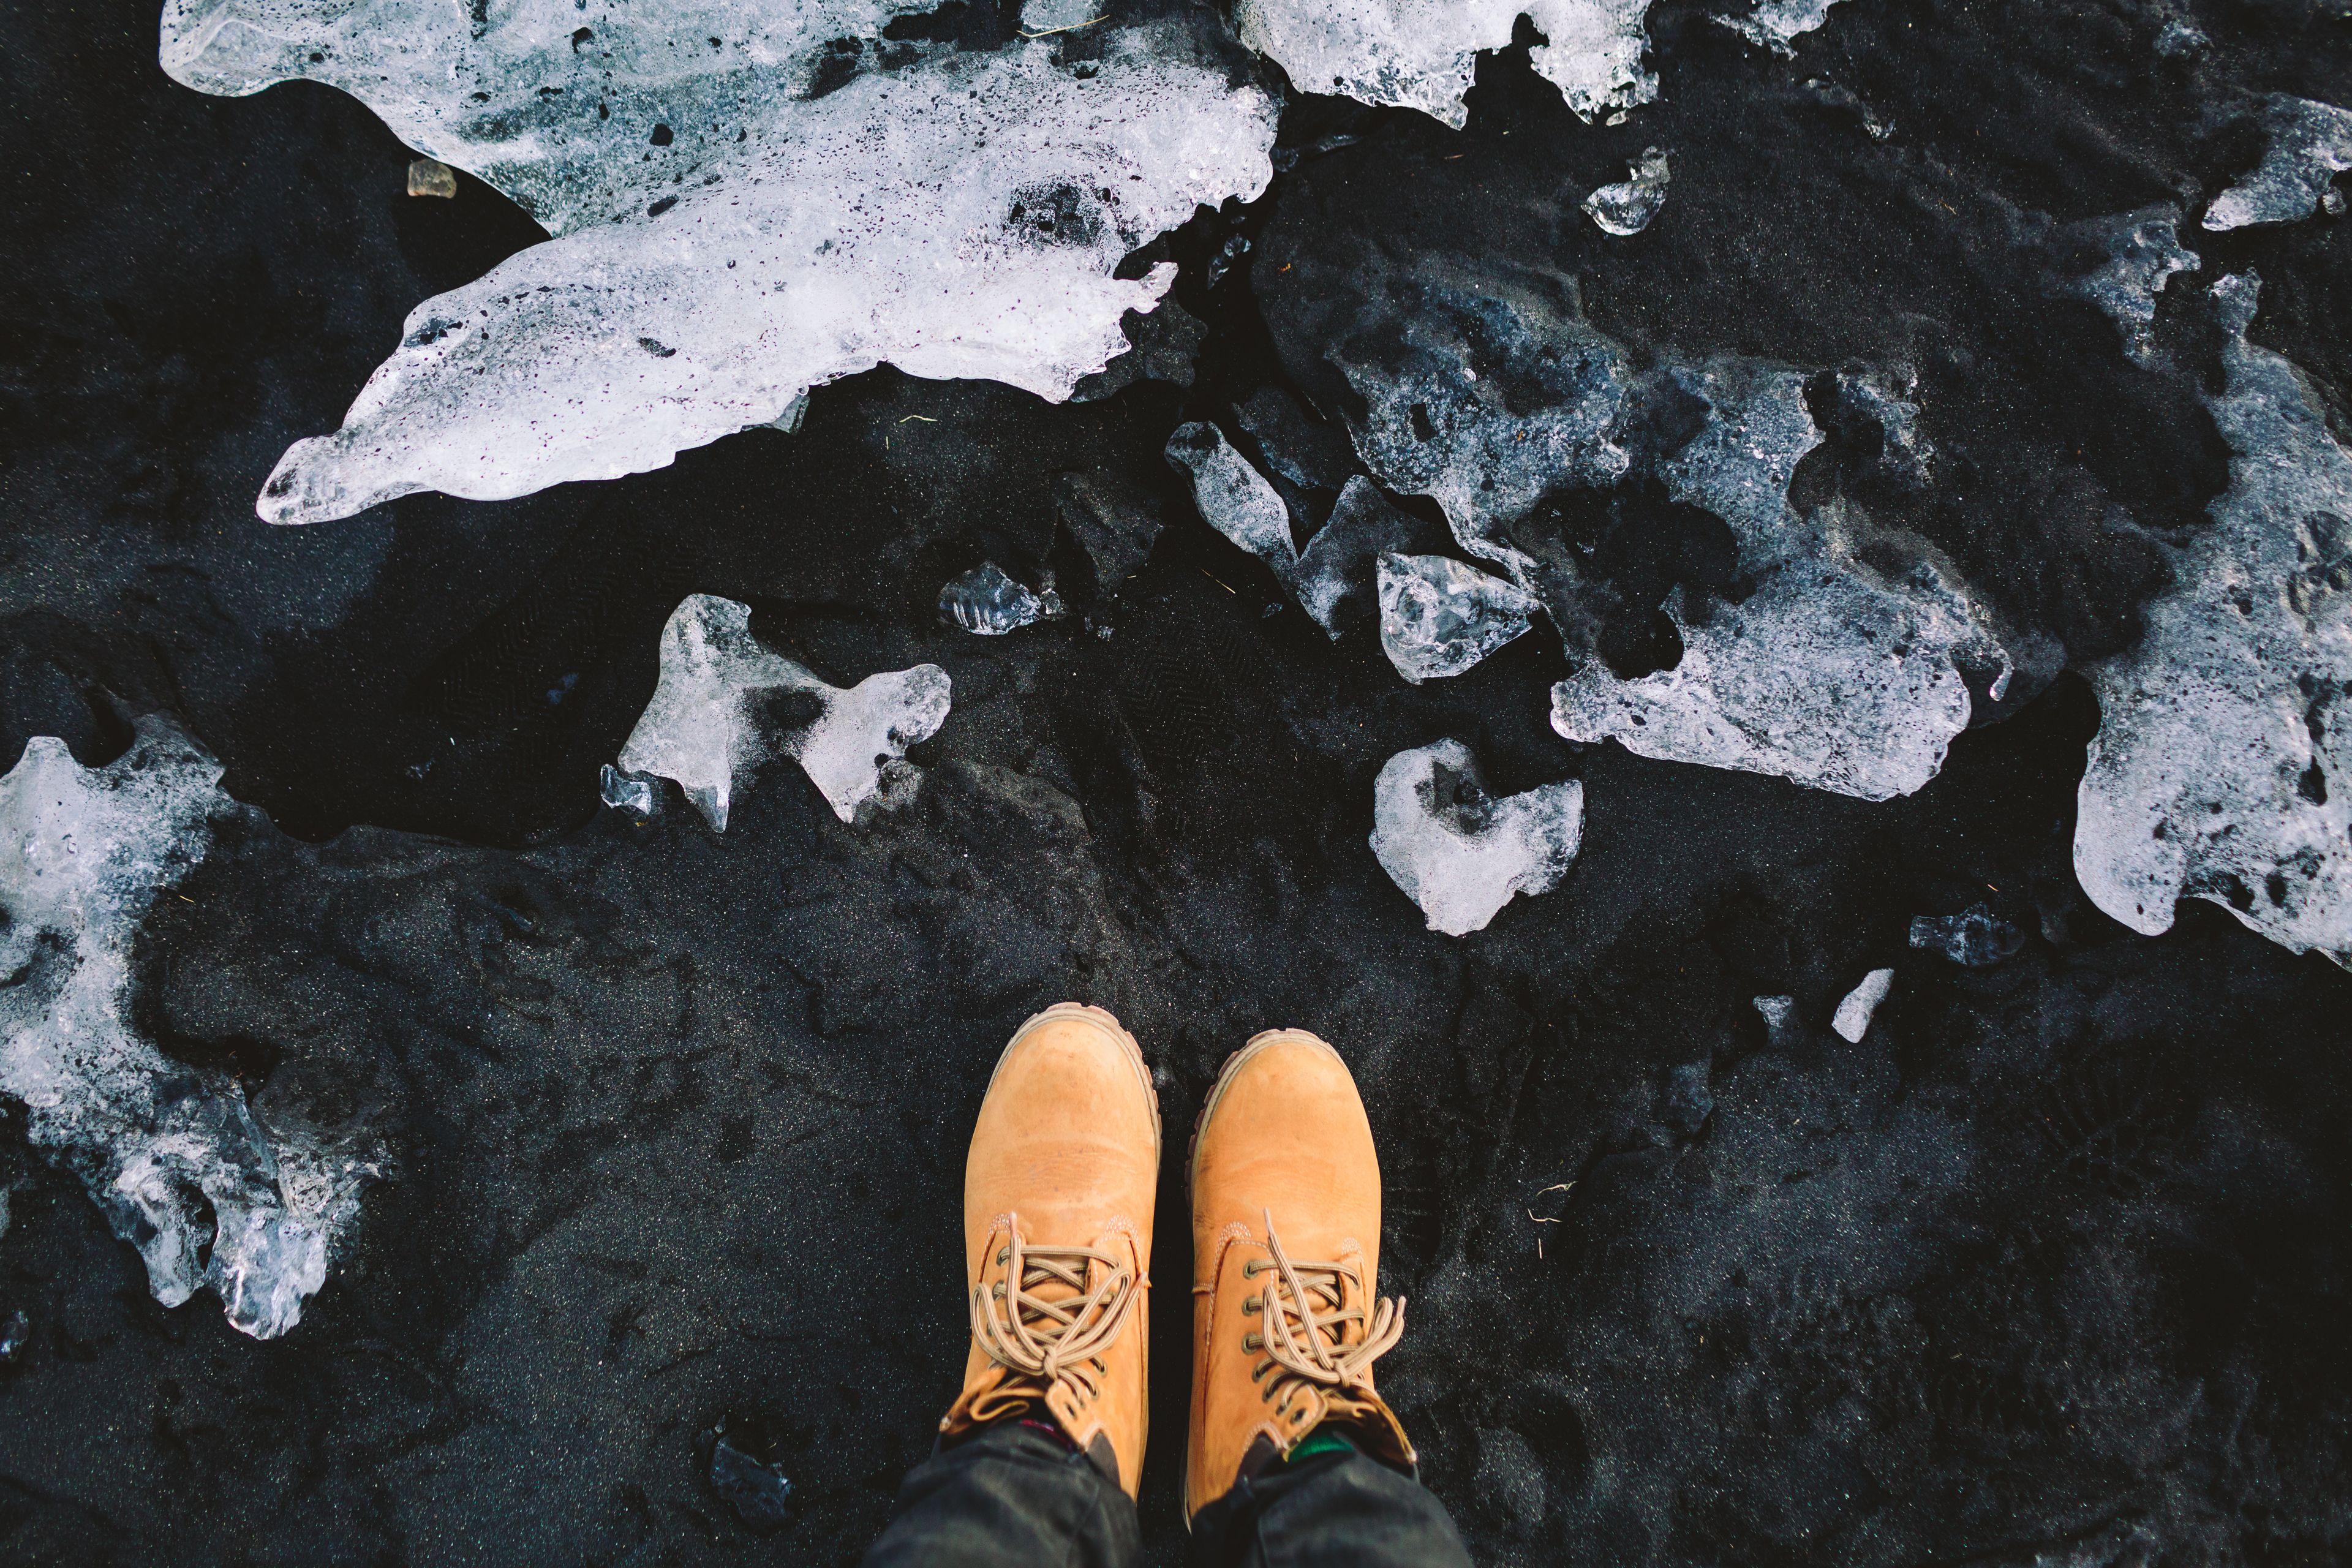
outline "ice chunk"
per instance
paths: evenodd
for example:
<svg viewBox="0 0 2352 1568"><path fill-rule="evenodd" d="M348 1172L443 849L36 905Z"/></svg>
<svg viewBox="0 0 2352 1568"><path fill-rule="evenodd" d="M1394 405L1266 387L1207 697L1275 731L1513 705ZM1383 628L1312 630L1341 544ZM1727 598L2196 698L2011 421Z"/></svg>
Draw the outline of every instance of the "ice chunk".
<svg viewBox="0 0 2352 1568"><path fill-rule="evenodd" d="M663 628L657 688L619 755L622 771L672 779L714 830L725 831L733 793L764 762L778 752L795 759L843 822L853 822L867 804L889 810L910 797L919 774L903 758L906 748L936 733L950 710L950 679L933 664L871 675L850 689L833 688L796 663L769 650L751 634L747 605L713 595L695 595L684 600ZM764 707L789 708L795 697L802 711L762 720Z"/></svg>
<svg viewBox="0 0 2352 1568"><path fill-rule="evenodd" d="M2166 204L2071 226L2069 235L2104 258L2095 268L2063 284L2063 292L2090 301L2115 321L2122 334L2126 353L2135 363L2147 363L2154 353L2152 329L2157 311L2156 296L2174 275L2197 269L2201 258L2178 243L2179 207Z"/></svg>
<svg viewBox="0 0 2352 1568"><path fill-rule="evenodd" d="M1844 515L1833 507L1802 519L1787 504L1787 488L1797 463L1821 438L1806 408L1801 374L1728 361L1705 372L1675 371L1677 381L1711 410L1701 431L1659 467L1672 494L1724 518L1738 541L1740 568L1756 581L1745 600L1709 606L1703 618L1677 586L1664 605L1685 647L1673 668L1624 680L1594 658L1553 689L1553 725L1565 737L1585 742L1613 737L1639 755L1771 773L1811 786L1875 800L1915 792L1938 771L1951 738L1967 726L1972 708L1958 659L1999 652L1965 595L1926 557L1898 579L1864 564L1831 523Z"/></svg>
<svg viewBox="0 0 2352 1568"><path fill-rule="evenodd" d="M1548 41L1530 51L1534 68L1559 89L1570 107L1588 122L1604 111L1651 101L1657 96L1657 79L1643 64L1648 0L1236 0L1234 23L1244 43L1278 62L1301 91L1343 95L1367 103L1413 108L1457 128L1467 121L1464 95L1473 81L1477 53L1508 47L1517 16L1525 13Z"/></svg>
<svg viewBox="0 0 2352 1568"><path fill-rule="evenodd" d="M1515 895L1548 892L1566 875L1580 843L1583 806L1581 784L1574 779L1546 785L1498 801L1486 795L1469 748L1451 739L1391 756L1375 780L1372 851L1394 883L1421 907L1431 929L1457 937L1484 928Z"/></svg>
<svg viewBox="0 0 2352 1568"><path fill-rule="evenodd" d="M412 196L454 198L457 193L454 171L447 165L429 157L412 160L407 169L406 194Z"/></svg>
<svg viewBox="0 0 2352 1568"><path fill-rule="evenodd" d="M2213 200L2201 221L2206 230L2221 231L2250 226L2294 221L2312 216L2320 206L2336 174L2352 168L2352 110L2324 102L2275 94L2265 99L2261 114L2268 135L2267 152L2255 169Z"/></svg>
<svg viewBox="0 0 2352 1568"><path fill-rule="evenodd" d="M938 601L942 616L967 630L982 636L1001 636L1060 612L1059 600L1049 587L1044 598L1011 577L992 562L987 562L945 584Z"/></svg>
<svg viewBox="0 0 2352 1568"><path fill-rule="evenodd" d="M1739 16L1722 15L1715 18L1756 43L1785 57L1793 56L1793 39L1823 25L1835 0L1758 0L1752 10Z"/></svg>
<svg viewBox="0 0 2352 1568"><path fill-rule="evenodd" d="M1409 550L1417 537L1434 531L1390 504L1371 482L1358 475L1347 480L1329 517L1299 555L1294 591L1303 609L1335 639L1349 624L1377 611L1376 584L1377 564L1386 552Z"/></svg>
<svg viewBox="0 0 2352 1568"><path fill-rule="evenodd" d="M1664 206L1670 177L1667 155L1658 147L1649 147L1629 169L1629 178L1625 182L1600 186L1588 195L1580 205L1598 226L1612 236L1627 237L1642 232Z"/></svg>
<svg viewBox="0 0 2352 1568"><path fill-rule="evenodd" d="M641 821L652 818L658 810L658 799L652 779L633 776L606 763L599 772L600 797L608 807L627 811Z"/></svg>
<svg viewBox="0 0 2352 1568"><path fill-rule="evenodd" d="M168 1059L131 1023L131 954L140 924L158 895L176 885L210 847L215 821L238 809L216 786L223 769L167 721L141 719L131 748L103 769L83 769L58 739L36 737L0 784L0 970L14 977L0 992L0 1093L24 1105L29 1142L82 1179L119 1235L140 1249L155 1299L176 1307L201 1288L216 1291L234 1327L258 1339L283 1334L299 1321L303 1300L324 1283L334 1236L355 1215L363 1165L291 1138L271 1139L257 1123L236 1080Z"/></svg>
<svg viewBox="0 0 2352 1568"><path fill-rule="evenodd" d="M1963 967L1990 967L2014 955L2022 947L2024 933L1980 901L1958 915L1913 918L1909 929L1909 945L1913 948L1935 952Z"/></svg>
<svg viewBox="0 0 2352 1568"><path fill-rule="evenodd" d="M766 1464L720 1436L712 1446L709 1475L713 1490L739 1521L758 1534L771 1534L792 1521L788 1503L793 1489L791 1483L774 1465ZM1024 26L1038 5L1033 0L1024 14Z"/></svg>
<svg viewBox="0 0 2352 1568"><path fill-rule="evenodd" d="M1783 995L1761 995L1751 998L1751 1004L1763 1021L1769 1041L1774 1048L1785 1048L1798 1037L1799 1030L1794 996Z"/></svg>
<svg viewBox="0 0 2352 1568"><path fill-rule="evenodd" d="M1410 683L1458 675L1527 632L1539 605L1534 597L1514 584L1447 556L1387 554L1380 557L1378 587L1381 647L1392 665Z"/></svg>
<svg viewBox="0 0 2352 1568"><path fill-rule="evenodd" d="M1151 501L1114 468L1064 474L1055 479L1055 492L1056 515L1088 556L1101 588L1111 592L1147 563L1162 525Z"/></svg>
<svg viewBox="0 0 2352 1568"><path fill-rule="evenodd" d="M1298 563L1286 505L1269 481L1235 450L1219 428L1202 421L1178 426L1165 447L1170 464L1190 475L1195 504L1203 519L1237 546L1265 560L1287 584Z"/></svg>
<svg viewBox="0 0 2352 1568"><path fill-rule="evenodd" d="M1833 1015L1832 1027L1836 1034L1850 1043L1858 1043L1867 1031L1874 1013L1889 993L1895 973L1892 967L1873 970L1841 1000Z"/></svg>
<svg viewBox="0 0 2352 1568"><path fill-rule="evenodd" d="M421 489L483 500L661 467L681 450L781 417L809 387L887 362L916 376L991 378L1057 400L1127 347L1121 319L1156 305L1173 279L1172 263L1131 280L1112 276L1120 259L1207 204L1256 197L1270 178L1275 109L1263 90L1233 82L1175 21L1088 33L1087 58L1064 60L1055 38L973 55L919 42L893 44L894 68L812 90L901 5L847 0L775 9L719 0L661 0L585 14L557 0L518 0L470 15L447 0L361 0L331 7L265 0L171 0L164 16L163 62L175 78L210 91L246 92L295 75L340 85L374 106L404 140L513 195L557 236L411 313L399 348L362 389L339 432L292 447L264 488L259 512L276 522L333 519Z"/></svg>
<svg viewBox="0 0 2352 1568"><path fill-rule="evenodd" d="M2229 488L2209 506L2209 522L2177 556L2172 589L2146 606L2139 645L2087 670L2102 712L2081 784L2074 858L2078 880L2104 912L2149 935L2169 929L2179 897L2212 900L2273 942L2352 963L2352 454L2329 433L2321 401L2284 357L2245 341L2258 290L2252 276L2230 276L2214 287L2226 329L2223 389L2206 400L2231 455Z"/></svg>

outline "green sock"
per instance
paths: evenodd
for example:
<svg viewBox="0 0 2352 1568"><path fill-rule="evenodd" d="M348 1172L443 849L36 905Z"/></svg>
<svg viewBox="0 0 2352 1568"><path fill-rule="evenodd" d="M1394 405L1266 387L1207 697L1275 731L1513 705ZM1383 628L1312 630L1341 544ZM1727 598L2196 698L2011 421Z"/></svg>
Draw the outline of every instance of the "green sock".
<svg viewBox="0 0 2352 1568"><path fill-rule="evenodd" d="M1296 1444L1287 1455L1286 1463L1295 1465L1326 1453L1355 1452L1355 1447L1340 1427L1328 1424L1320 1425Z"/></svg>

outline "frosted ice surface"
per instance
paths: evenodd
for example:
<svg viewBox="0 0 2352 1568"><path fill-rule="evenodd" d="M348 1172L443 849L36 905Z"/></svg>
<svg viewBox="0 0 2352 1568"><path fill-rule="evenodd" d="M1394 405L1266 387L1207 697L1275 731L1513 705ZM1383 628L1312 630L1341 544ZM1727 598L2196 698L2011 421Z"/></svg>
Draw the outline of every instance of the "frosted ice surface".
<svg viewBox="0 0 2352 1568"><path fill-rule="evenodd" d="M1599 187L1583 199L1582 208L1604 232L1624 237L1642 232L1664 206L1670 178L1668 157L1660 148L1650 147L1629 168L1629 180Z"/></svg>
<svg viewBox="0 0 2352 1568"><path fill-rule="evenodd" d="M1696 616L1677 586L1663 606L1680 632L1685 652L1673 668L1624 680L1594 658L1553 689L1553 725L1563 736L1584 742L1613 738L1639 755L1775 774L1806 785L1874 800L1914 792L1933 777L1972 709L1958 658L1987 648L1989 640L1963 595L1926 563L1898 581L1864 566L1823 521L1799 517L1786 499L1796 464L1821 439L1805 405L1801 373L1731 361L1706 371L1675 371L1680 384L1712 409L1702 431L1658 468L1671 493L1727 521L1738 542L1740 569L1756 580L1747 598Z"/></svg>
<svg viewBox="0 0 2352 1568"><path fill-rule="evenodd" d="M1793 55L1793 39L1823 25L1835 0L1759 0L1751 11L1738 16L1719 16L1717 19L1758 44L1785 57Z"/></svg>
<svg viewBox="0 0 2352 1568"><path fill-rule="evenodd" d="M1560 89L1570 109L1588 121L1605 110L1652 101L1657 95L1657 79L1642 64L1647 40L1643 24L1650 0L1236 0L1235 27L1244 44L1278 62L1301 91L1346 96L1367 103L1413 108L1457 128L1467 121L1464 95L1473 82L1477 53L1508 47L1517 16L1526 13L1549 42L1532 50L1534 68Z"/></svg>
<svg viewBox="0 0 2352 1568"><path fill-rule="evenodd" d="M1203 519L1237 546L1265 560L1287 584L1297 564L1287 507L1270 482L1240 454L1214 425L1196 421L1176 428L1165 447L1169 463L1190 476L1195 503Z"/></svg>
<svg viewBox="0 0 2352 1568"><path fill-rule="evenodd" d="M1528 631L1539 605L1534 596L1509 582L1446 556L1388 554L1380 557L1378 586L1381 646L1391 664L1410 683L1458 675Z"/></svg>
<svg viewBox="0 0 2352 1568"><path fill-rule="evenodd" d="M1047 605L1038 595L1013 579L992 562L987 562L943 585L938 602L943 616L966 630L983 636L1000 636L1038 621L1047 616Z"/></svg>
<svg viewBox="0 0 2352 1568"><path fill-rule="evenodd" d="M641 820L651 818L658 811L658 798L652 780L625 773L609 763L601 768L599 777L600 797L608 807L626 811Z"/></svg>
<svg viewBox="0 0 2352 1568"><path fill-rule="evenodd" d="M1909 944L1912 948L1935 952L1963 967L1990 967L2015 954L2021 947L2025 937L2021 930L1979 902L1958 915L1913 918L1909 927Z"/></svg>
<svg viewBox="0 0 2352 1568"><path fill-rule="evenodd" d="M1876 1010L1890 992L1895 972L1891 967L1873 970L1841 1000L1833 1015L1832 1026L1834 1032L1850 1043L1858 1043L1866 1033Z"/></svg>
<svg viewBox="0 0 2352 1568"><path fill-rule="evenodd" d="M910 796L919 774L903 758L906 748L936 733L950 709L950 682L946 671L931 664L871 675L850 689L833 688L796 663L767 649L751 634L748 606L718 596L698 594L684 600L664 626L657 688L620 753L619 768L627 773L670 778L714 829L724 832L734 790L773 754L795 759L843 822L855 822L861 806L894 807ZM796 694L815 710L808 717L763 718L762 709Z"/></svg>
<svg viewBox="0 0 2352 1568"><path fill-rule="evenodd" d="M2176 558L2174 587L2144 609L2144 634L2137 647L2088 670L2102 714L2079 790L2074 863L2078 879L2100 910L2149 935L2169 929L2182 896L2218 901L2256 931L2287 947L2352 963L2352 455L2330 435L2318 399L2286 359L2244 340L2256 306L2257 280L2232 275L2213 289L2231 335L2223 346L2224 389L2206 401L2231 454L2229 488L2209 506L2209 523Z"/></svg>
<svg viewBox="0 0 2352 1568"><path fill-rule="evenodd" d="M1776 1048L1784 1048L1795 1039L1799 1033L1795 998L1790 995L1761 995L1751 998L1751 1004L1763 1020L1769 1043Z"/></svg>
<svg viewBox="0 0 2352 1568"><path fill-rule="evenodd" d="M2169 203L2073 226L2071 232L2103 254L2106 259L2065 285L2065 292L2092 302L2118 325L2127 355L2137 363L2147 363L2154 352L2152 329L2157 311L2156 297L2173 275L2195 270L2201 259L2179 243L2179 209Z"/></svg>
<svg viewBox="0 0 2352 1568"><path fill-rule="evenodd" d="M1580 843L1583 808L1581 784L1570 779L1496 801L1486 794L1469 748L1450 739L1391 756L1375 780L1372 850L1388 876L1424 911L1430 929L1457 937L1484 928L1515 895L1548 892L1566 875Z"/></svg>
<svg viewBox="0 0 2352 1568"><path fill-rule="evenodd" d="M1377 564L1386 552L1406 550L1424 530L1423 523L1390 504L1370 481L1355 475L1344 484L1331 514L1299 554L1294 592L1304 610L1335 639L1351 622L1377 611Z"/></svg>
<svg viewBox="0 0 2352 1568"><path fill-rule="evenodd" d="M1070 30L1099 20L1108 7L1108 0L1025 0L1021 11L1021 31L1027 36L1043 36L1060 31Z"/></svg>
<svg viewBox="0 0 2352 1568"><path fill-rule="evenodd" d="M2273 94L2264 101L2262 116L2268 134L2267 151L2256 168L2213 200L2201 221L2204 228L2214 231L2303 219L2319 209L2335 174L2352 168L2352 110L2324 102Z"/></svg>
<svg viewBox="0 0 2352 1568"><path fill-rule="evenodd" d="M515 196L557 236L411 313L400 348L369 380L336 433L296 444L265 486L258 510L271 521L333 519L421 489L483 500L646 469L734 430L778 422L808 387L887 362L916 376L996 379L1057 401L1128 347L1121 317L1154 307L1173 279L1172 264L1129 281L1111 276L1121 258L1209 203L1257 196L1271 176L1272 101L1200 56L1178 23L1089 34L1091 58L1062 61L1055 38L972 56L908 43L917 61L804 98L826 63L856 58L896 7L862 0L781 8L684 0L584 11L558 0L518 0L469 16L451 0L173 0L164 12L163 59L175 78L209 91L246 93L290 76L326 80L367 100L405 141Z"/></svg>
<svg viewBox="0 0 2352 1568"><path fill-rule="evenodd" d="M176 884L210 847L214 819L238 808L216 787L222 768L166 721L142 718L131 750L102 769L81 768L58 739L36 737L0 784L0 1093L24 1104L29 1141L82 1179L119 1235L140 1249L155 1299L176 1307L200 1288L216 1291L234 1327L260 1339L283 1334L299 1321L303 1300L324 1283L334 1234L355 1215L362 1165L292 1140L273 1140L257 1126L234 1080L168 1059L131 1023L131 955L140 924L157 896Z"/></svg>

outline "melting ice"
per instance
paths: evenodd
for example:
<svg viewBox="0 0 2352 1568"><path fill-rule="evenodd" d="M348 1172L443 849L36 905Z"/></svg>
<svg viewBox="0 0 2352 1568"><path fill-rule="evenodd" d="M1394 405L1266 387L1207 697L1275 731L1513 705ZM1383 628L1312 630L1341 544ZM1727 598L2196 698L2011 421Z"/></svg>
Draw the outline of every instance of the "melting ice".
<svg viewBox="0 0 2352 1568"><path fill-rule="evenodd" d="M2352 167L2352 111L2329 103L2273 94L2263 102L2261 117L2268 137L2266 153L2255 169L2213 199L2201 221L2204 229L2223 231L2249 226L2294 221L2315 215L2328 194L2333 176Z"/></svg>
<svg viewBox="0 0 2352 1568"><path fill-rule="evenodd" d="M1582 201L1582 208L1602 230L1613 236L1629 237L1642 232L1663 208L1671 177L1667 155L1660 148L1651 147L1629 169L1628 181L1598 187Z"/></svg>
<svg viewBox="0 0 2352 1568"><path fill-rule="evenodd" d="M893 44L914 63L806 97L838 39L871 41L899 5L849 0L776 10L714 0L666 0L587 14L556 0L517 0L476 21L446 0L368 0L329 9L255 0L171 0L164 12L163 61L176 79L209 92L245 93L294 76L327 80L367 100L405 141L511 195L557 236L411 313L400 348L366 384L338 432L296 444L263 488L260 514L277 522L333 519L421 489L486 500L651 468L731 431L782 421L808 387L887 362L915 375L996 379L1056 401L1128 347L1122 315L1152 310L1173 280L1172 264L1129 281L1111 275L1119 259L1207 203L1257 196L1269 178L1275 109L1263 91L1232 83L1175 23L1088 34L1090 58L1064 60L1052 38L974 56Z"/></svg>
<svg viewBox="0 0 2352 1568"><path fill-rule="evenodd" d="M1021 584L991 561L954 579L942 587L938 603L943 617L964 629L983 636L1000 636L1062 613L1059 597L1050 586L1042 595Z"/></svg>
<svg viewBox="0 0 2352 1568"><path fill-rule="evenodd" d="M713 595L695 595L684 600L664 626L657 688L621 752L618 767L626 773L670 778L715 831L726 828L733 793L768 758L780 753L795 759L843 822L855 822L862 806L891 809L910 798L920 776L903 752L937 731L950 710L950 682L946 671L931 664L871 675L850 689L833 688L796 663L769 650L751 634L747 605ZM809 710L796 715L762 712L790 707L796 700Z"/></svg>
<svg viewBox="0 0 2352 1568"><path fill-rule="evenodd" d="M1458 937L1484 928L1515 895L1549 892L1566 875L1580 844L1583 807L1581 784L1570 779L1496 801L1486 792L1471 752L1458 741L1446 740L1391 756L1375 780L1372 850L1388 876L1424 911L1430 929Z"/></svg>
<svg viewBox="0 0 2352 1568"><path fill-rule="evenodd" d="M2137 363L2148 363L2154 353L2152 330L2157 311L2156 297L2174 275L2197 269L2200 258L2178 242L2179 207L2167 204L2072 226L2071 234L2104 258L2095 267L2065 283L2064 291L2093 303L2116 322L2122 335L2126 354Z"/></svg>
<svg viewBox="0 0 2352 1568"><path fill-rule="evenodd" d="M1528 630L1539 603L1517 585L1447 556L1387 554L1380 557L1378 584L1381 647L1393 666L1410 683L1460 674Z"/></svg>
<svg viewBox="0 0 2352 1568"><path fill-rule="evenodd" d="M141 922L158 895L176 885L210 847L215 820L238 809L216 786L223 769L166 721L141 719L131 748L103 769L81 768L58 739L36 737L0 784L0 1093L24 1104L30 1142L82 1179L118 1234L141 1250L152 1295L167 1307L182 1304L199 1288L216 1291L234 1327L260 1339L283 1334L299 1321L303 1300L324 1283L335 1233L355 1215L362 1166L303 1142L270 1138L256 1121L236 1081L165 1058L131 1023L132 952Z"/></svg>

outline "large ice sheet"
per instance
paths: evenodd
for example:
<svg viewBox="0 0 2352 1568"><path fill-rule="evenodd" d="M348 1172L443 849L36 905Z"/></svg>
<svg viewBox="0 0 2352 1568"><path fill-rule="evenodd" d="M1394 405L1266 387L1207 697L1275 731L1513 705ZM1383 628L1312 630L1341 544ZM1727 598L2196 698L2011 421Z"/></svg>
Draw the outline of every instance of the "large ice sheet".
<svg viewBox="0 0 2352 1568"><path fill-rule="evenodd" d="M2289 222L2310 216L2318 210L2335 174L2352 168L2352 111L2329 103L2273 94L2263 102L2260 117L2269 136L2264 156L2253 170L2214 199L2201 221L2207 230L2223 231L2249 226Z"/></svg>
<svg viewBox="0 0 2352 1568"><path fill-rule="evenodd" d="M333 519L421 489L482 500L644 470L734 430L779 422L811 386L887 362L918 376L996 379L1056 401L1128 347L1121 314L1154 308L1173 278L1172 264L1131 280L1111 276L1120 258L1208 203L1256 197L1269 180L1274 105L1201 54L1177 22L1100 34L1095 58L1063 59L1053 38L975 56L893 44L892 64L808 98L828 71L856 65L888 7L868 3L777 11L685 0L587 11L545 0L467 11L448 0L298 4L284 0L176 0L164 16L166 68L207 91L247 91L289 76L316 76L353 90L418 146L516 195L559 236L411 313L400 348L369 380L337 433L296 444L266 483L258 510L278 522Z"/></svg>
<svg viewBox="0 0 2352 1568"><path fill-rule="evenodd" d="M2273 942L2352 963L2352 455L2330 434L2317 398L2285 358L2244 341L2258 297L2255 279L2232 275L2214 288L2230 335L2221 353L2227 384L2206 401L2231 452L2230 486L2209 508L2210 523L2177 557L2173 589L2147 605L2139 645L2088 670L2102 712L2080 787L2074 864L2082 885L2100 909L2134 930L2153 934L2170 928L2179 897L2207 898Z"/></svg>
<svg viewBox="0 0 2352 1568"><path fill-rule="evenodd" d="M1646 0L1237 0L1234 18L1242 41L1281 64L1296 87L1306 92L1341 95L1368 103L1413 108L1457 128L1467 121L1464 96L1473 81L1477 53L1508 46L1517 16L1525 13L1548 40L1530 52L1535 69L1559 88L1570 107L1587 121L1606 111L1650 101L1657 96L1657 78L1644 66Z"/></svg>
<svg viewBox="0 0 2352 1568"><path fill-rule="evenodd" d="M119 1236L139 1247L155 1299L176 1307L200 1288L216 1291L234 1327L260 1339L283 1334L299 1321L303 1300L324 1283L335 1232L355 1214L362 1163L261 1131L235 1080L170 1060L131 1022L132 954L140 923L158 896L177 884L210 847L215 819L237 808L217 787L222 767L166 721L142 719L131 748L103 769L83 769L56 738L34 738L0 784L0 1093L23 1104L31 1143L81 1177Z"/></svg>
<svg viewBox="0 0 2352 1568"><path fill-rule="evenodd" d="M714 830L725 831L735 790L763 763L778 753L795 759L843 822L856 822L861 806L894 806L910 796L919 778L904 751L936 732L950 710L951 683L944 669L930 664L871 675L849 689L835 688L759 642L750 629L748 605L713 595L695 594L682 602L663 628L657 687L619 755L625 773L671 778Z"/></svg>
<svg viewBox="0 0 2352 1568"><path fill-rule="evenodd" d="M1423 909L1430 928L1457 937L1484 928L1513 896L1548 892L1565 876L1581 843L1582 786L1576 779L1548 784L1498 801L1487 794L1469 748L1451 739L1396 754L1383 766L1375 783L1372 850L1393 882Z"/></svg>

